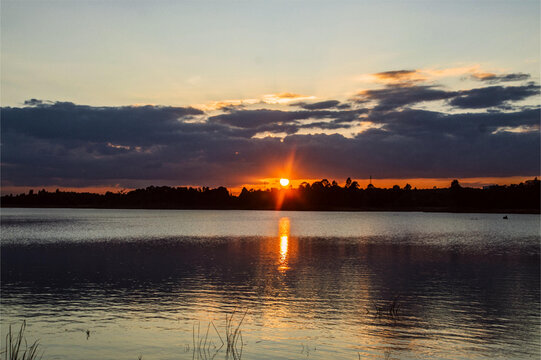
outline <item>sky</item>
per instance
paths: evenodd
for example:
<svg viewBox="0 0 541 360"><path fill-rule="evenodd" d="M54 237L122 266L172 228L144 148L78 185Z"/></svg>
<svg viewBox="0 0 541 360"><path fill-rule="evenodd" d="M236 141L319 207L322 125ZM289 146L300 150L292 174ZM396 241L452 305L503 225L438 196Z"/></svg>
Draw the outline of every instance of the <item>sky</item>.
<svg viewBox="0 0 541 360"><path fill-rule="evenodd" d="M280 177L292 178L292 184L325 178L343 181L348 177L367 180L370 176L381 185L445 186L455 177L472 186L514 182L540 175L540 5L538 1L213 1L1 1L1 20L1 176L2 194L32 188L94 190L146 187L152 185L226 186L230 188L274 186Z"/></svg>

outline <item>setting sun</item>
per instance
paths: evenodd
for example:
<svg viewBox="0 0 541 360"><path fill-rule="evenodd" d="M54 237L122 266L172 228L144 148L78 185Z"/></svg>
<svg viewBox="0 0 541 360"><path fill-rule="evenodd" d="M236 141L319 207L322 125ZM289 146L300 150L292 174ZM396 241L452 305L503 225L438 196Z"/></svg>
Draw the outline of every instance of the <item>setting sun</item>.
<svg viewBox="0 0 541 360"><path fill-rule="evenodd" d="M283 178L281 178L280 181L281 186L285 187L285 186L289 185L289 179Z"/></svg>

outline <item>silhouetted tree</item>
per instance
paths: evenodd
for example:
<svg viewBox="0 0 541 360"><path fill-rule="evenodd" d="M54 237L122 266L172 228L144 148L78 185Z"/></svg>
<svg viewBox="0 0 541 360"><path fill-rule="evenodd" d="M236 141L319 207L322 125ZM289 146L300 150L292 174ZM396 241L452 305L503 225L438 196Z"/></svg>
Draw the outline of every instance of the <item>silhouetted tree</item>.
<svg viewBox="0 0 541 360"><path fill-rule="evenodd" d="M307 182L302 182L299 186L300 189L308 189L310 188L310 184Z"/></svg>
<svg viewBox="0 0 541 360"><path fill-rule="evenodd" d="M311 185L305 182L297 189L289 189L291 195L284 198L282 209L297 210L341 210L345 209L358 210L420 210L471 211L512 211L539 212L541 184L538 179L528 180L522 183L507 186L501 185L491 186L485 189L463 188L455 179L448 189L424 189L412 191L412 186L408 183L402 191L396 184L390 189L380 189L368 186L369 191L361 189L356 181L351 181L348 186L341 187L334 181L330 184L327 179L315 182ZM206 187L201 188L185 187L150 186L144 189L114 192L107 191L104 195L87 193L64 192L59 190L52 192L42 189L36 195L33 190L15 196L7 195L2 197L0 204L5 207L68 207L123 208L227 209L276 209L277 199L284 194L279 189L257 190L243 188L239 196L234 196L224 187L213 189Z"/></svg>
<svg viewBox="0 0 541 360"><path fill-rule="evenodd" d="M249 194L249 192L246 187L243 187L239 196L240 199L246 198Z"/></svg>
<svg viewBox="0 0 541 360"><path fill-rule="evenodd" d="M460 189L463 187L458 183L460 182L456 179L454 179L451 183L451 189Z"/></svg>

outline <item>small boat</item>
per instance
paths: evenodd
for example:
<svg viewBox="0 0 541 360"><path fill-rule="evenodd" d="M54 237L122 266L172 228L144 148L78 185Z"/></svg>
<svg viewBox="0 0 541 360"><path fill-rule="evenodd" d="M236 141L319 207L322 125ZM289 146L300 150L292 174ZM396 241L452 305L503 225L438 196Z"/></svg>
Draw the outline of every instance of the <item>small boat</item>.
<svg viewBox="0 0 541 360"><path fill-rule="evenodd" d="M504 217L502 218L507 220L508 218L508 216L502 216Z"/></svg>

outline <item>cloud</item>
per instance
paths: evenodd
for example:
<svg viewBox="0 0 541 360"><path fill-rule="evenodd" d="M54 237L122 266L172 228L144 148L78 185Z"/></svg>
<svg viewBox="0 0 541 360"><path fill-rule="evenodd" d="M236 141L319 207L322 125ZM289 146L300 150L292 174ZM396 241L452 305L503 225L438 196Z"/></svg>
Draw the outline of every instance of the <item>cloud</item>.
<svg viewBox="0 0 541 360"><path fill-rule="evenodd" d="M415 70L397 70L393 71L389 71L372 74L376 77L382 79L395 79L400 80L405 78L409 78L413 75L417 73L417 71Z"/></svg>
<svg viewBox="0 0 541 360"><path fill-rule="evenodd" d="M215 123L219 123L241 128L256 128L268 124L286 123L301 119L306 119L310 117L310 112L305 111L301 112L290 112L278 110L260 109L256 110L235 110L230 113L214 116L209 118L209 121Z"/></svg>
<svg viewBox="0 0 541 360"><path fill-rule="evenodd" d="M428 137L452 137L465 139L478 137L482 135L490 135L502 127L517 128L532 128L539 125L540 112L538 107L534 109L525 109L515 112L477 113L449 114L433 111L407 109L402 111L388 112L382 117L375 114L367 118L367 120L377 124L383 125L382 129L390 134L398 134L401 136L422 137L426 135Z"/></svg>
<svg viewBox="0 0 541 360"><path fill-rule="evenodd" d="M199 104L195 106L197 108L203 111L224 110L230 110L238 108L243 108L246 106L257 104L261 102L259 99L233 99L231 100L214 101L206 104Z"/></svg>
<svg viewBox="0 0 541 360"><path fill-rule="evenodd" d="M540 88L538 85L533 84L529 84L524 86L509 86L505 87L501 86L493 86L463 91L458 92L457 96L449 101L450 105L460 108L472 108L476 109L508 105L509 102L523 100L529 97L538 96Z"/></svg>
<svg viewBox="0 0 541 360"><path fill-rule="evenodd" d="M306 111L308 110L299 111L290 111L263 109L255 110L236 110L229 113L209 117L209 122L221 124L246 129L256 129L259 131L270 131L269 124L276 130L285 125L293 126L300 128L301 120L316 119L328 119L337 123L345 123L359 120L359 115L367 112L367 109L344 110L336 111L324 110ZM307 123L304 127L311 127ZM276 133L281 131L272 131Z"/></svg>
<svg viewBox="0 0 541 360"><path fill-rule="evenodd" d="M332 176L338 178L367 176L396 178L421 177L538 176L540 171L539 107L518 107L513 103L539 94L539 86L532 84L521 86L493 86L468 90L446 90L436 86L418 85L410 86L388 85L381 89L363 91L351 103L328 100L312 103L297 102L297 108L285 107L281 110L233 108L214 116L192 107L147 106L99 107L62 102L54 103L33 99L26 102L26 106L0 108L1 125L2 185L7 186L93 186L117 184L129 188L151 185L183 185L234 186L260 178L272 177L294 150L296 160L293 168L297 176L312 178ZM412 108L420 101L446 100L457 109L476 109L476 113L462 112L430 111ZM374 125L353 136L345 137L341 133L350 133L362 122ZM261 137L263 133L288 135L283 138ZM374 108L367 107L368 102L375 102ZM501 106L509 106L509 110L502 111Z"/></svg>
<svg viewBox="0 0 541 360"><path fill-rule="evenodd" d="M447 100L450 105L458 108L467 109L480 109L494 107L503 107L508 106L511 102L520 101L539 94L540 86L530 82L529 84L521 86L493 86L457 91L444 90L435 85L406 85L400 84L386 85L383 89L366 90L359 92L353 97L352 101L361 104L365 104L369 102L377 102L373 110L383 111L387 111L428 101Z"/></svg>
<svg viewBox="0 0 541 360"><path fill-rule="evenodd" d="M297 106L303 108L307 110L317 110L335 108L344 108L343 105L347 106L346 107L350 106L347 104L342 104L342 106L340 105L340 101L336 100L325 100L327 101L323 101L314 103L309 103L301 102L290 104L292 106Z"/></svg>
<svg viewBox="0 0 541 360"><path fill-rule="evenodd" d="M375 110L391 110L408 105L412 105L421 102L448 99L457 95L457 92L442 90L435 86L429 85L399 86L401 85L389 85L382 89L370 90L366 90L358 93L352 100L358 103L365 103L369 101L376 101L377 103Z"/></svg>
<svg viewBox="0 0 541 360"><path fill-rule="evenodd" d="M126 145L149 145L158 142L163 138L171 137L173 132L179 129L179 119L189 119L193 116L205 114L200 110L189 107L146 106L106 107L95 107L75 104L68 102L58 102L51 104L40 103L39 106L16 108L6 107L1 109L2 121L1 127L3 132L23 134L32 137L46 139L68 139L74 141L100 141L125 144ZM33 100L33 104L38 102Z"/></svg>
<svg viewBox="0 0 541 360"><path fill-rule="evenodd" d="M43 100L39 100L34 98L27 100L24 101L24 105L29 106L37 106L45 104Z"/></svg>
<svg viewBox="0 0 541 360"><path fill-rule="evenodd" d="M504 133L492 134L487 131L477 131L472 134L465 134L458 131L447 132L434 129L420 132L414 130L422 125L413 126L405 133L401 133L391 128L384 130L373 129L362 133L351 140L340 135L294 135L285 139L285 143L294 146L300 163L304 165L307 175L330 174L337 177L349 176L366 178L370 175L386 178L401 177L463 177L484 175L489 176L505 176L513 174L532 175L539 174L539 153L536 149L539 145L539 132L531 132L519 134Z"/></svg>
<svg viewBox="0 0 541 360"><path fill-rule="evenodd" d="M333 109L333 108L341 110L350 109L352 104L345 103L341 103L337 100L324 100L326 101L321 101L313 103L300 102L289 104L291 106L297 106L307 110L318 110Z"/></svg>
<svg viewBox="0 0 541 360"><path fill-rule="evenodd" d="M391 71L376 73L372 75L377 81L387 83L404 83L402 84L417 82L426 80L426 76L422 75L420 71L414 70L394 70L396 71Z"/></svg>
<svg viewBox="0 0 541 360"><path fill-rule="evenodd" d="M472 65L448 68L432 68L409 70L398 70L388 71L370 74L363 74L357 79L366 82L371 82L389 84L400 84L405 85L410 84L414 84L418 82L428 81L432 81L444 78L454 77L467 75L470 76L476 73L480 73L481 66L477 64Z"/></svg>
<svg viewBox="0 0 541 360"><path fill-rule="evenodd" d="M507 74L497 75L493 73L475 73L471 75L472 79L485 82L492 84L503 82L507 82L522 81L526 80L530 78L530 74L518 73L513 73Z"/></svg>
<svg viewBox="0 0 541 360"><path fill-rule="evenodd" d="M284 93L279 93L268 95L267 96L275 98L288 99L295 99L302 98L306 97L303 95L292 93L286 92L282 92Z"/></svg>
<svg viewBox="0 0 541 360"><path fill-rule="evenodd" d="M427 69L417 70L421 73L426 75L428 80L432 80L450 77L454 77L466 75L478 72L480 71L481 67L478 63L473 65L456 67L439 69Z"/></svg>
<svg viewBox="0 0 541 360"><path fill-rule="evenodd" d="M195 105L195 107L204 111L223 110L227 111L244 108L248 106L260 104L287 104L295 101L315 99L315 96L297 94L295 93L283 92L285 93L267 94L258 98L236 99L214 101L204 104Z"/></svg>
<svg viewBox="0 0 541 360"><path fill-rule="evenodd" d="M284 92L280 93L263 95L261 99L262 102L268 104L286 104L292 102L292 101L307 100L315 99L315 96L307 96L294 93Z"/></svg>

